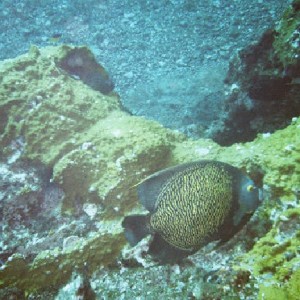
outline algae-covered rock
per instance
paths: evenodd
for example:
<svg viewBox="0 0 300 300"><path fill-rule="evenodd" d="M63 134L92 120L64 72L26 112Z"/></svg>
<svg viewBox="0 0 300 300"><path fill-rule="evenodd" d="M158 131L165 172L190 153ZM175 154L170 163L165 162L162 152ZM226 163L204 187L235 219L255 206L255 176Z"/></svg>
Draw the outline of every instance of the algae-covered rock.
<svg viewBox="0 0 300 300"><path fill-rule="evenodd" d="M262 284L260 287L260 290L258 295L258 299L261 300L263 299L268 300L278 299L279 300L297 300L299 299L300 291L300 270L298 269L291 277L288 281L281 285L278 285L278 283L272 284L265 284L267 285Z"/></svg>
<svg viewBox="0 0 300 300"><path fill-rule="evenodd" d="M13 149L12 142L21 136L25 139L25 155L30 159L38 160L51 167L58 158L62 156L76 145L76 140L81 131L105 116L112 110L119 108L119 101L117 95L104 95L87 87L84 83L69 76L58 64L73 48L66 46L62 46L58 48L46 48L41 51L34 47L26 54L14 60L8 60L1 63L0 77L1 83L0 93L1 103L1 113L0 140L2 145L1 154L8 157Z"/></svg>
<svg viewBox="0 0 300 300"><path fill-rule="evenodd" d="M74 70L69 73L61 67L64 60L75 49L80 49L90 60L88 64L93 60L90 51L84 47L61 46L42 49L32 48L28 54L0 63L0 114L1 174L7 174L1 182L0 199L8 214L4 219L0 258L0 297L17 294L21 297L33 297L50 291L52 299L63 284L67 287L74 273L81 274L85 282L91 281L91 285L100 300L102 295L109 297L124 297L126 289L130 289L130 298L147 297L145 287L151 291L152 281L159 279L152 293L153 298L163 295L177 299L182 295L196 299L207 297L234 299L271 295L279 284L283 284L282 296L293 295L299 290L299 208L300 156L300 118L295 117L287 127L272 134L261 134L252 142L223 147L210 140L191 140L156 123L124 112L115 93L104 94L90 86L86 79L74 78ZM212 159L227 162L249 174L263 191L263 202L249 224L226 246L215 250L209 245L190 258L190 263L183 261L184 270L179 266L159 266L141 262L147 258L145 244L131 252L139 255L138 259L123 257L120 253L127 245L121 227L122 216L142 210L138 203L135 186L151 173L169 166L200 159ZM21 215L15 223L14 211ZM17 187L17 192L13 194L13 189L5 186ZM141 278L150 277L145 284ZM28 178L22 179L28 170ZM19 179L22 184L16 184Z"/></svg>
<svg viewBox="0 0 300 300"><path fill-rule="evenodd" d="M1 127L0 125L1 162L11 164L11 168L1 168L4 173L9 169L12 180L1 181L1 187L6 187L18 180L17 173L31 166L34 170L32 177L37 177L36 189L29 179L21 187L27 188L21 194L8 191L0 194L7 214L4 220L4 235L1 244L3 251L0 256L2 267L0 271L1 287L14 286L21 290L29 292L52 286L58 286L67 281L75 267L81 269L86 264L90 272L101 266L114 263L125 242L120 224L124 212L137 204L137 198L134 186L148 174L166 166L174 142L182 140L182 136L164 128L157 123L132 116L122 111L117 94L93 87L99 74L106 80L107 75L100 65L92 69L92 64L96 63L89 49L82 47L61 46L56 48L51 47L43 49L31 48L28 54L1 63L0 77L1 83L0 96ZM84 65L86 69L66 69L66 64L70 60ZM108 231L106 222L112 222ZM70 241L77 242L66 248ZM23 256L22 265L18 262ZM17 280L18 274L24 274ZM14 213L21 214L17 218Z"/></svg>
<svg viewBox="0 0 300 300"><path fill-rule="evenodd" d="M28 259L19 254L15 254L9 257L5 265L0 268L0 287L3 288L13 286L28 293L33 291L47 289L51 286L58 286L67 282L74 270L80 270L87 264L90 274L101 266L109 265L113 262L119 253L122 246L125 242L120 224L116 222L99 222L98 225L99 230L84 238L77 237L70 242L65 243L63 248L57 247L51 250L46 250L42 251L34 258L32 262L28 262Z"/></svg>
<svg viewBox="0 0 300 300"><path fill-rule="evenodd" d="M299 1L295 0L289 8L287 9L279 23L277 24L276 31L277 32L274 43L274 47L275 51L286 70L291 76L299 76L300 74L299 68L300 64L300 29L299 25L300 21L300 16Z"/></svg>
<svg viewBox="0 0 300 300"><path fill-rule="evenodd" d="M240 50L233 58L230 63L229 69L225 80L226 86L226 90L224 102L224 106L219 114L220 118L211 126L209 136L222 145L230 145L236 142L244 142L253 140L259 132L272 132L286 127L292 117L297 117L300 113L300 87L299 83L300 69L300 20L299 1L294 1L280 19L275 27L265 32L258 41Z"/></svg>
<svg viewBox="0 0 300 300"><path fill-rule="evenodd" d="M136 198L135 191L132 187L140 181L144 176L166 165L171 149L171 142L175 137L170 132L154 122L150 122L143 119L130 116L125 113L119 111L110 114L107 118L100 120L88 129L82 137L78 140L79 146L75 148L55 163L53 177L55 181L60 183L66 194L66 198L65 205L70 208L74 208L74 201L78 205L88 201L94 202L106 210L106 218L109 210L112 215L121 214L126 206L136 202Z"/></svg>
<svg viewBox="0 0 300 300"><path fill-rule="evenodd" d="M259 283L259 292L258 299L288 299L295 300L299 298L300 284L299 278L300 264L300 257L299 253L300 241L300 232L299 221L300 217L299 200L294 202L290 202L281 206L277 206L272 212L276 215L276 219L270 231L256 243L252 250L247 253L241 260L241 264L239 268L250 270L254 280Z"/></svg>
<svg viewBox="0 0 300 300"><path fill-rule="evenodd" d="M74 55L74 50L89 54L89 60L92 53L86 48L74 48L66 46L62 46L58 48L46 48L40 51L33 46L28 54L11 61L2 62L1 77L1 95L3 100L0 104L2 124L0 130L1 152L4 157L14 156L16 140L22 138L24 150L21 158L41 163L54 170L54 180L60 183L65 193L65 209L74 209L75 205L79 206L88 201L97 202L104 207L120 209L119 201L129 194L129 199L133 197L129 190L130 186L136 184L140 179L143 173L152 171L165 165L170 150L169 139L173 139L174 134L165 130L158 124L138 118L130 117L126 112L121 112L118 96L114 94L104 95L90 88L82 82L71 77L61 68L67 58ZM125 186L120 184L127 177ZM152 160L150 168L147 160ZM85 57L80 58L81 64Z"/></svg>

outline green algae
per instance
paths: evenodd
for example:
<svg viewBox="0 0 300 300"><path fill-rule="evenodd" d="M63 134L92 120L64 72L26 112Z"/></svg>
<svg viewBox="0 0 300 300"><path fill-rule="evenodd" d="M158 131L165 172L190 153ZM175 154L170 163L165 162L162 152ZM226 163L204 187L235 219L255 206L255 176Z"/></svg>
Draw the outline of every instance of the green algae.
<svg viewBox="0 0 300 300"><path fill-rule="evenodd" d="M29 294L40 289L46 289L50 286L59 286L66 283L74 270L82 270L84 266L88 266L88 271L92 273L101 266L106 266L114 262L115 258L119 253L125 242L120 222L99 222L99 231L89 238L83 239L78 239L78 243L73 243L64 249L57 247L51 250L46 250L41 252L30 262L26 261L20 254L15 254L10 257L5 265L0 270L0 289L5 287L12 286L24 291Z"/></svg>
<svg viewBox="0 0 300 300"><path fill-rule="evenodd" d="M65 196L63 204L63 212L67 214L83 213L85 204L94 203L99 211L94 221L99 229L92 237L86 236L70 248L65 249L59 248L43 251L31 261L12 256L0 270L1 287L14 286L29 293L36 290L43 290L50 286L59 286L68 280L75 267L80 268L87 263L91 272L100 266L113 263L125 242L120 223L120 217L137 203L137 194L132 187L148 174L166 166L173 141L183 139L177 134L164 128L157 123L140 118L133 117L120 110L119 99L116 94L103 95L99 92L93 90L83 83L69 76L59 68L59 62L73 47L63 46L55 48L50 47L40 50L34 47L29 53L16 59L3 62L1 66L1 84L0 93L2 97L0 103L1 112L5 118L1 123L0 142L2 146L0 150L4 158L10 159L18 145L15 141L21 136L24 141L20 159L42 164L53 173L53 180L63 188ZM113 219L112 224L107 227L103 219ZM90 51L84 47L85 51Z"/></svg>
<svg viewBox="0 0 300 300"><path fill-rule="evenodd" d="M7 60L2 63L0 75L1 82L0 95L2 100L0 104L1 117L0 136L0 141L3 147L0 152L5 155L10 153L9 143L19 136L24 136L26 143L26 155L29 159L38 160L47 165L53 165L55 160L69 150L74 139L86 127L107 115L111 110L119 108L119 98L115 95L104 95L89 88L83 83L72 78L59 68L59 61L73 48L65 46L57 48L48 47L40 51L33 47L30 52L14 60Z"/></svg>
<svg viewBox="0 0 300 300"><path fill-rule="evenodd" d="M91 89L81 82L72 78L59 69L58 62L72 47L63 46L41 50L34 48L28 54L11 61L4 62L0 71L1 86L0 91L1 98L0 105L0 132L1 154L7 158L13 153L13 141L22 135L24 139L24 151L21 158L34 162L38 161L53 171L53 180L63 188L65 194L63 209L64 213L75 214L87 203L96 204L99 209L94 221L98 223L99 231L92 236L84 237L74 244L64 249L59 248L43 251L30 262L15 254L0 270L0 287L16 286L28 293L46 288L51 284L55 286L67 283L76 265L79 269L87 262L92 273L100 266L114 263L125 243L120 224L123 215L137 209L138 203L134 185L150 174L165 167L185 162L201 159L215 159L233 164L258 179L258 183L270 192L269 199L261 206L259 216L261 223L275 212L276 219L269 232L258 240L252 250L245 255L234 260L232 264L251 271L252 277L260 283L260 295L270 293L268 285L275 289L276 285L286 285L282 295L287 295L290 286L295 292L298 287L296 281L299 265L299 230L295 229L299 215L299 208L288 206L291 201L295 202L300 180L300 118L294 118L290 126L271 134L261 134L252 142L244 144L236 144L230 147L221 147L210 140L188 140L182 135L164 128L157 123L129 115L121 110L118 97L116 94L104 95ZM196 285L195 281L198 277L192 273L184 280L186 285L191 279L191 286L195 284L195 295L202 289L202 284ZM179 295L183 290L185 295L193 295L194 289L186 288L179 289ZM208 284L206 288L208 295L215 288ZM275 202L280 197L281 203ZM272 280L268 282L268 275Z"/></svg>
<svg viewBox="0 0 300 300"><path fill-rule="evenodd" d="M74 48L67 46L61 46L56 48L50 47L40 50L33 47L29 53L20 57L16 61L10 60L3 63L2 68L2 85L0 92L3 97L4 101L0 103L0 110L6 116L1 124L0 141L2 146L1 150L4 157L9 157L13 151L13 142L19 137L24 138L24 150L21 158L40 163L54 170L54 179L61 184L65 193L64 210L69 211L74 210L74 205L81 205L86 202L94 202L102 205L112 214L121 213L127 204L122 203L121 199L131 199L131 203L137 201L133 191L126 192L142 178L143 174L165 167L171 147L171 142L177 139L176 134L166 130L157 123L130 116L125 112L121 112L118 95L112 93L106 96L92 89L82 82L69 76L60 67L61 62ZM75 48L87 52L90 58L91 52L86 47Z"/></svg>
<svg viewBox="0 0 300 300"><path fill-rule="evenodd" d="M261 135L256 141L257 144L261 144L257 148L260 154L260 164L264 170L265 175L264 178L264 183L272 188L273 197L283 197L289 199L293 199L299 187L300 177L300 118L295 118L291 125L289 125L285 130L279 130L269 137L266 142L260 142L263 138Z"/></svg>
<svg viewBox="0 0 300 300"><path fill-rule="evenodd" d="M299 277L300 265L300 258L299 254L300 244L300 230L297 226L300 218L300 209L296 203L296 207L287 209L283 211L278 216L270 231L263 237L257 241L252 250L243 256L239 268L247 270L251 270L252 274L259 284L259 295L258 299L275 299L274 297L280 288L277 299L297 299L298 292L300 288L300 282L294 279ZM279 206L276 210L280 211Z"/></svg>
<svg viewBox="0 0 300 300"><path fill-rule="evenodd" d="M173 135L156 123L147 121L143 119L129 116L121 112L114 112L109 116L99 121L88 129L85 133L78 141L80 146L71 151L55 164L53 175L54 180L60 183L66 192L65 207L71 209L75 198L80 199L79 203L90 202L95 202L105 207L105 213L106 217L109 215L114 216L124 212L124 209L128 206L132 206L133 201L137 202L137 197L135 191L132 187L141 180L143 175L158 169L165 165L169 155L171 147L171 139Z"/></svg>
<svg viewBox="0 0 300 300"><path fill-rule="evenodd" d="M300 50L300 10L292 7L288 8L279 22L276 28L276 35L275 40L273 44L275 51L284 67L295 64L299 61ZM297 1L294 1L295 5Z"/></svg>
<svg viewBox="0 0 300 300"><path fill-rule="evenodd" d="M298 269L291 277L288 281L281 284L271 284L267 285L263 284L260 285L260 290L258 295L258 299L261 300L274 300L272 299L285 300L287 299L292 300L297 300L299 299L300 291L300 269Z"/></svg>

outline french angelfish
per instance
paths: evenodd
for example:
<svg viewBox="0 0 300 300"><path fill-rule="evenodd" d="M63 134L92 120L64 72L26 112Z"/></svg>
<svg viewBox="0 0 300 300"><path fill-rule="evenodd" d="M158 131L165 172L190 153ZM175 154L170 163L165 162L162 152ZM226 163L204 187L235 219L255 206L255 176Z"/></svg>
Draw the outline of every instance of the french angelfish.
<svg viewBox="0 0 300 300"><path fill-rule="evenodd" d="M202 160L173 167L160 171L148 177L138 185L138 195L140 203L150 212L145 215L134 215L126 216L122 223L126 238L132 247L147 235L151 234L153 238L150 244L148 253L155 259L163 263L170 263L177 262L189 255L194 253L209 242L216 240L225 242L241 229L249 219L259 204L259 193L252 180L238 169L228 164L218 161Z"/></svg>

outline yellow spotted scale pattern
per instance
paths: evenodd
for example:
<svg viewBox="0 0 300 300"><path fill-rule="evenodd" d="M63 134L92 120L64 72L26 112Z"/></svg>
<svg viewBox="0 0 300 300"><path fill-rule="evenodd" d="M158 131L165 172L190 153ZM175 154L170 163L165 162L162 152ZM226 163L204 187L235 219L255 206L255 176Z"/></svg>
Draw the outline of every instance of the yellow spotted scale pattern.
<svg viewBox="0 0 300 300"><path fill-rule="evenodd" d="M228 215L231 209L233 194L233 179L229 172L222 166L211 163L204 165L194 165L189 168L177 173L166 182L158 196L156 204L156 212L151 216L150 223L151 227L163 237L170 244L178 248L186 250L192 250L203 243L205 239L218 231L224 220Z"/></svg>

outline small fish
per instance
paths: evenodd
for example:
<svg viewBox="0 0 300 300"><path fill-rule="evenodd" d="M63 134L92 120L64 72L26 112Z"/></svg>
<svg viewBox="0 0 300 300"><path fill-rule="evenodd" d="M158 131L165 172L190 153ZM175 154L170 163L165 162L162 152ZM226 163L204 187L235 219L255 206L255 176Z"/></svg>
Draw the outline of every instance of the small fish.
<svg viewBox="0 0 300 300"><path fill-rule="evenodd" d="M51 43L55 43L59 42L62 36L62 34L60 33L55 33L50 37L49 38L49 42Z"/></svg>
<svg viewBox="0 0 300 300"><path fill-rule="evenodd" d="M252 180L238 169L226 163L208 160L202 160L173 167L160 171L148 177L138 185L138 194L140 203L150 212L146 215L136 215L126 216L122 223L126 238L132 247L147 235L151 234L153 238L149 248L149 253L155 259L163 263L169 263L178 262L188 255L192 254L211 241L218 240L225 242L238 232L249 219L259 204L259 193Z"/></svg>

